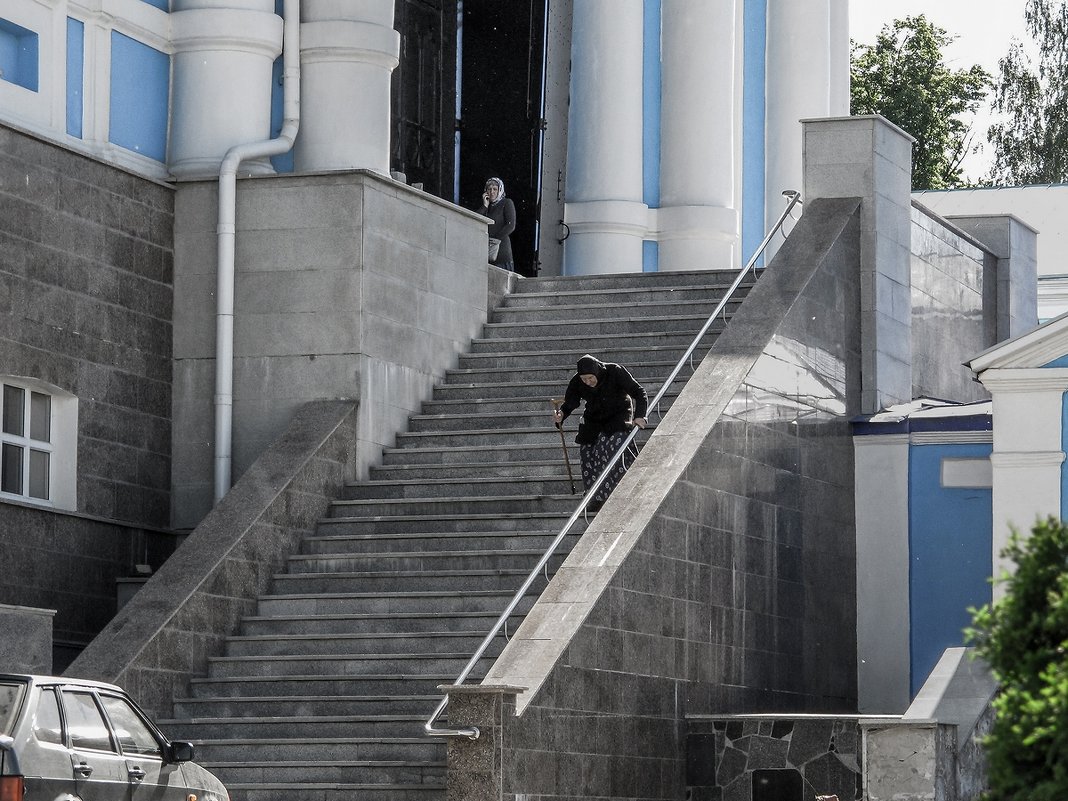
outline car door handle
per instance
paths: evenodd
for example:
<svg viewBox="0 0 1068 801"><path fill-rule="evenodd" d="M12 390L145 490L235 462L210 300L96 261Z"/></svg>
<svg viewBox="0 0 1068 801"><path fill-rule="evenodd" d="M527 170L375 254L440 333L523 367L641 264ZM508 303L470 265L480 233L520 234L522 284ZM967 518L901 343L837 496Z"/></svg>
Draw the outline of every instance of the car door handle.
<svg viewBox="0 0 1068 801"><path fill-rule="evenodd" d="M135 766L128 769L128 776L132 781L139 782L145 778L146 774L144 770L137 766Z"/></svg>
<svg viewBox="0 0 1068 801"><path fill-rule="evenodd" d="M81 778L89 778L93 772L93 768L87 763L83 762L74 766L74 773Z"/></svg>

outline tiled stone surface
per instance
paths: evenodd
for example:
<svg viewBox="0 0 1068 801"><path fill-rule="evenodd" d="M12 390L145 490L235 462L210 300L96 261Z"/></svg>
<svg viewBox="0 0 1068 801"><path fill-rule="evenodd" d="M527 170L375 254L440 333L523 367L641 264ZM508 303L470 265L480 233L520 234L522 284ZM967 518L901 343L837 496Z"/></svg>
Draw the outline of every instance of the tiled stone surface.
<svg viewBox="0 0 1068 801"><path fill-rule="evenodd" d="M350 474L356 436L355 403L342 401L322 401L306 404L275 443L248 469L243 477L70 667L69 674L121 683L147 709L159 717L169 717L173 697L184 693L190 676L204 673L208 655L219 653L223 639L234 631L241 616L252 611L256 600L303 536L309 534Z"/></svg>
<svg viewBox="0 0 1068 801"><path fill-rule="evenodd" d="M860 748L861 744L858 721L854 718L815 717L793 718L777 716L773 718L702 718L688 721L686 728L686 797L692 801L749 801L780 796L761 795L758 785L778 775L780 784L801 785L805 794L795 798L810 798L821 795L837 795L840 801L854 801L861 798Z"/></svg>
<svg viewBox="0 0 1068 801"><path fill-rule="evenodd" d="M912 274L911 283L913 368L912 373L913 395L950 399L963 402L983 399L989 396L963 363L997 342L996 306L997 258L957 232L948 228L924 209L912 206Z"/></svg>
<svg viewBox="0 0 1068 801"><path fill-rule="evenodd" d="M855 567L852 488L853 460L848 418L859 411L858 222L858 199L815 201L643 449L643 453L562 566L485 681L534 688L519 699L520 714L503 753L505 798L574 799L584 798L676 799L685 793L685 714L755 710L851 710L855 704Z"/></svg>
<svg viewBox="0 0 1068 801"><path fill-rule="evenodd" d="M171 318L173 267L173 190L0 125L0 373L41 379L79 397L77 511L137 526L168 526L171 437ZM6 510L0 506L0 541L12 530L4 521Z"/></svg>
<svg viewBox="0 0 1068 801"><path fill-rule="evenodd" d="M56 610L0 604L0 631L4 632L0 640L0 661L6 672L23 673L51 674L53 665L52 652L52 618Z"/></svg>

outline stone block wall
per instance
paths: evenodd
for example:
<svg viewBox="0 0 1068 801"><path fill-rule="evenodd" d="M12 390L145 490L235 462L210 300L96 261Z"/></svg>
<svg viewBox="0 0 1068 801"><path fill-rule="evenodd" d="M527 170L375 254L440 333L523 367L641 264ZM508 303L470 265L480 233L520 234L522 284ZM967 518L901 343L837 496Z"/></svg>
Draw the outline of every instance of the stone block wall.
<svg viewBox="0 0 1068 801"><path fill-rule="evenodd" d="M78 403L76 511L137 525L166 526L169 520L171 428L171 327L173 264L173 190L166 185L136 176L0 125L0 374L40 380L76 396Z"/></svg>
<svg viewBox="0 0 1068 801"><path fill-rule="evenodd" d="M431 388L487 320L489 287L485 218L376 174L359 172L261 177L238 181L234 338L234 412L233 473L235 481L277 435L304 402L323 399L359 399L359 442L354 471L361 476L428 396ZM179 186L176 206L175 429L183 432L174 449L174 526L183 529L195 525L212 506L217 186L215 182L192 182Z"/></svg>

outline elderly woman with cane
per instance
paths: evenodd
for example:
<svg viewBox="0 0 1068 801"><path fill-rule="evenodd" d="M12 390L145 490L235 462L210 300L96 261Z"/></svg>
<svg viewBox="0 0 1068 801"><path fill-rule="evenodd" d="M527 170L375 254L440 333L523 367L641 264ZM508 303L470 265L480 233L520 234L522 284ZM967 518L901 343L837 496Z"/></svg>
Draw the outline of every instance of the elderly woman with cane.
<svg viewBox="0 0 1068 801"><path fill-rule="evenodd" d="M580 447L583 483L587 491L591 488L625 439L631 427L645 428L648 399L644 389L621 364L603 362L588 353L578 360L576 373L571 379L566 390L563 403L553 414L554 424L559 425L584 402L585 404L576 439ZM587 506L588 511L597 512L628 468L621 458Z"/></svg>

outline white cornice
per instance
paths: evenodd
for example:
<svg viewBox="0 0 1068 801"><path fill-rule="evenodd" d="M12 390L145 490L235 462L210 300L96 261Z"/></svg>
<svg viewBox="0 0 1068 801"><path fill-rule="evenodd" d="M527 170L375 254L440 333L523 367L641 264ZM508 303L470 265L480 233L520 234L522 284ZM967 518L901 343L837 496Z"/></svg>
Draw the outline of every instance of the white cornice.
<svg viewBox="0 0 1068 801"><path fill-rule="evenodd" d="M910 443L916 445L951 444L989 444L993 442L993 431L947 431L915 432L910 435Z"/></svg>
<svg viewBox="0 0 1068 801"><path fill-rule="evenodd" d="M1001 452L995 451L990 456L991 463L996 468L1022 468L1059 467L1065 460L1065 454L1060 451L1009 451Z"/></svg>
<svg viewBox="0 0 1068 801"><path fill-rule="evenodd" d="M1068 368L1008 368L988 369L979 376L980 381L990 392L1013 392L1017 393L1063 391L1068 390Z"/></svg>
<svg viewBox="0 0 1068 801"><path fill-rule="evenodd" d="M1026 333L990 348L966 363L974 373L979 374L991 369L1006 368L1038 368L1068 353L1068 314L1064 314Z"/></svg>

